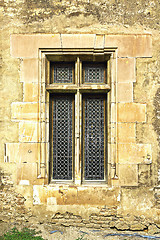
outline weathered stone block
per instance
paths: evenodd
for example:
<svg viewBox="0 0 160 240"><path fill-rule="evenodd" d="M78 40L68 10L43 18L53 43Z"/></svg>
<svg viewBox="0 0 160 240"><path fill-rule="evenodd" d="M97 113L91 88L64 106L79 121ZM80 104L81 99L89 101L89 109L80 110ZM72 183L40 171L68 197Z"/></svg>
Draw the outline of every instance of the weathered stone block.
<svg viewBox="0 0 160 240"><path fill-rule="evenodd" d="M132 103L119 103L118 106L118 122L145 122L146 120L146 104Z"/></svg>
<svg viewBox="0 0 160 240"><path fill-rule="evenodd" d="M22 142L48 142L49 140L49 135L48 137L49 132L48 131L46 135L45 126L49 127L49 123L39 122L27 121L21 121L19 124L19 141Z"/></svg>
<svg viewBox="0 0 160 240"><path fill-rule="evenodd" d="M61 48L60 34L37 34L29 35L15 34L11 36L11 54L13 57L24 58L37 58L38 56L38 49L41 48Z"/></svg>
<svg viewBox="0 0 160 240"><path fill-rule="evenodd" d="M118 123L117 128L118 126L118 143L131 143L129 142L135 143L136 139L135 138L136 132L136 128L135 130L136 124L134 123Z"/></svg>
<svg viewBox="0 0 160 240"><path fill-rule="evenodd" d="M38 84L36 83L24 83L23 91L24 93L24 102L38 102L38 98L39 94L38 89Z"/></svg>
<svg viewBox="0 0 160 240"><path fill-rule="evenodd" d="M82 48L94 48L94 44L96 35L94 34L63 34L61 35L62 39L62 48L79 48L77 49Z"/></svg>
<svg viewBox="0 0 160 240"><path fill-rule="evenodd" d="M135 36L133 35L106 35L105 38L105 45L106 49L108 47L118 47L118 56L121 57L133 57L133 46L132 48L133 43L135 40Z"/></svg>
<svg viewBox="0 0 160 240"><path fill-rule="evenodd" d="M139 222L140 223L133 223L130 225L130 229L136 231L144 230L146 227L146 226Z"/></svg>
<svg viewBox="0 0 160 240"><path fill-rule="evenodd" d="M136 35L136 42L135 47L136 47L135 51L136 53L136 57L152 57L152 37L149 33L148 35Z"/></svg>
<svg viewBox="0 0 160 240"><path fill-rule="evenodd" d="M20 81L23 82L27 83L31 83L33 82L38 83L38 59L23 59L22 63L21 64L21 77Z"/></svg>
<svg viewBox="0 0 160 240"><path fill-rule="evenodd" d="M38 122L24 121L26 122L20 122L19 125L19 141L22 142L38 142L39 140L38 134L39 136L38 127Z"/></svg>
<svg viewBox="0 0 160 240"><path fill-rule="evenodd" d="M160 233L160 228L158 228L155 224L151 224L148 228L148 233L151 234L155 234Z"/></svg>
<svg viewBox="0 0 160 240"><path fill-rule="evenodd" d="M137 163L135 164L142 163L150 163L152 157L152 153L151 146L150 144L137 144L133 143L127 144L128 143L124 144L118 144L118 152L119 162L122 163Z"/></svg>
<svg viewBox="0 0 160 240"><path fill-rule="evenodd" d="M139 164L138 167L138 181L139 185L145 185L149 186L151 181L151 165L149 164Z"/></svg>
<svg viewBox="0 0 160 240"><path fill-rule="evenodd" d="M129 225L127 223L123 222L118 222L117 224L116 222L115 228L119 230L128 230L129 229Z"/></svg>
<svg viewBox="0 0 160 240"><path fill-rule="evenodd" d="M150 142L150 143L154 141L152 140L157 138L157 132L152 129L154 128L152 122L151 124L149 123L148 125L148 117L147 119L147 124L145 123L136 123L136 136L137 142L147 143ZM159 128L159 120L157 123L157 131ZM153 119L152 120L153 122Z"/></svg>
<svg viewBox="0 0 160 240"><path fill-rule="evenodd" d="M56 198L54 197L48 197L47 200L47 205L56 205L57 203Z"/></svg>
<svg viewBox="0 0 160 240"><path fill-rule="evenodd" d="M47 199L51 197L56 199L53 200L56 201L57 205L70 205L77 204L77 189L75 188L69 189L71 188L63 189L63 187L58 187L52 188L54 187L48 187L47 190L42 186L34 186L34 200L35 204L38 203L47 203ZM64 195L65 195L65 198L61 197ZM53 207L55 206L53 203Z"/></svg>
<svg viewBox="0 0 160 240"><path fill-rule="evenodd" d="M117 85L118 91L117 98L118 102L133 102L133 83L118 83L118 87Z"/></svg>
<svg viewBox="0 0 160 240"><path fill-rule="evenodd" d="M110 222L109 223L109 227L111 228L115 227L116 223L117 222L112 221Z"/></svg>
<svg viewBox="0 0 160 240"><path fill-rule="evenodd" d="M109 224L102 224L102 226L101 224L102 228L109 229Z"/></svg>
<svg viewBox="0 0 160 240"><path fill-rule="evenodd" d="M38 104L36 103L14 102L13 101L11 108L12 106L12 120L18 121L23 120L36 120L34 121L38 120Z"/></svg>
<svg viewBox="0 0 160 240"><path fill-rule="evenodd" d="M118 47L118 56L121 57L151 57L152 55L152 42L151 35L149 34L139 35L128 34L124 35L105 35L105 47Z"/></svg>
<svg viewBox="0 0 160 240"><path fill-rule="evenodd" d="M152 206L155 204L153 190L149 187L137 187L135 188L122 188L121 197L121 210L119 207L118 212L118 213L124 215L124 213L132 215L133 215L134 212L134 216L139 216L137 220L137 221L142 223L145 225L146 225L146 221L139 220L140 215L141 216L151 220L152 218L155 222L158 218L159 214L159 209L156 209ZM126 170L125 175L126 173L129 170ZM147 212L146 210L147 208ZM157 215L158 213L158 217Z"/></svg>
<svg viewBox="0 0 160 240"><path fill-rule="evenodd" d="M19 183L23 180L27 180L29 182L29 186L31 183L32 185L36 184L38 173L38 165L35 161L35 163L21 163L17 164L17 184L21 184Z"/></svg>
<svg viewBox="0 0 160 240"><path fill-rule="evenodd" d="M117 196L118 192L114 190L105 188L95 188L91 187L89 188L79 188L78 191L78 203L81 204L99 205L103 205L112 206L116 205L117 201Z"/></svg>
<svg viewBox="0 0 160 240"><path fill-rule="evenodd" d="M123 186L137 186L138 184L138 166L135 164L119 164L119 171L120 185Z"/></svg>
<svg viewBox="0 0 160 240"><path fill-rule="evenodd" d="M34 163L38 162L38 158L40 150L40 148L44 148L42 147L46 144L44 143L7 143L6 146L6 156L8 160L8 162L21 163Z"/></svg>
<svg viewBox="0 0 160 240"><path fill-rule="evenodd" d="M76 207L78 212L81 211L80 205L81 207L81 205L104 206L104 204L109 205L107 206L112 206L116 205L117 201L117 195L118 193L113 189L99 188L90 187L92 188L86 188L82 190L82 187L77 189L78 188L72 187L74 188L66 187L49 187L45 188L42 186L34 186L34 193L35 197L34 201L38 203L46 203L48 197L55 197L57 202L57 205L63 205L65 210L66 209L65 205L72 206L76 205L80 207ZM63 197L61 196L65 196L65 198ZM53 207L55 207L54 204ZM82 214L77 214L80 215Z"/></svg>
<svg viewBox="0 0 160 240"><path fill-rule="evenodd" d="M94 48L99 48L97 49L101 48L104 48L105 40L105 35L99 35L101 34L97 35L96 35L95 39L95 43Z"/></svg>
<svg viewBox="0 0 160 240"><path fill-rule="evenodd" d="M118 82L134 82L136 81L135 68L136 68L135 63L135 58L118 58L117 67L118 68L117 71L117 78Z"/></svg>

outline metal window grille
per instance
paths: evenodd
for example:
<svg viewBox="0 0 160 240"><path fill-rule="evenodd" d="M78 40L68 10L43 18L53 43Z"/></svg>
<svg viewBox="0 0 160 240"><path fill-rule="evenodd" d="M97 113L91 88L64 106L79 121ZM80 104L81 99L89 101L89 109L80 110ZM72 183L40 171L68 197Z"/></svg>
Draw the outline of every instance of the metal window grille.
<svg viewBox="0 0 160 240"><path fill-rule="evenodd" d="M63 95L61 96L55 96L53 100L53 179L57 179L70 180L72 179L72 174L73 152L73 96L71 95Z"/></svg>
<svg viewBox="0 0 160 240"><path fill-rule="evenodd" d="M103 94L99 95L92 93L92 87L90 90L90 94L83 94L83 100L82 113L83 119L82 123L83 133L82 147L81 151L82 155L82 169L83 179L87 181L94 180L100 181L105 180L106 169L106 165L105 161L106 157L106 126L105 128L106 120L106 95ZM53 170L52 174L53 180L74 180L74 153L75 149L74 134L75 130L74 129L75 119L77 122L77 116L74 111L75 104L74 103L74 94L64 93L51 94L51 99L52 103L51 107L50 116L52 120L50 125L52 130L50 135L51 147L51 156L52 160L49 166L52 166ZM105 68L106 63L102 62L83 62L82 69L83 83L104 83L106 80L106 72ZM74 83L74 62L59 62L53 63L52 61L51 68L51 83ZM75 84L77 92L80 86ZM79 69L81 70L80 64Z"/></svg>
<svg viewBox="0 0 160 240"><path fill-rule="evenodd" d="M84 166L84 179L87 180L103 180L104 178L104 169L105 165L104 161L105 155L105 136L104 123L105 119L104 98L94 96L90 97L85 96L84 99L83 106L84 124L83 128L84 128L83 132L84 136L83 142L84 142L83 146Z"/></svg>
<svg viewBox="0 0 160 240"><path fill-rule="evenodd" d="M74 65L71 63L60 63L57 65L58 64L54 64L53 73L53 83L72 83L73 81L73 69Z"/></svg>
<svg viewBox="0 0 160 240"><path fill-rule="evenodd" d="M84 64L84 82L87 83L104 83L105 81L105 68L103 63L101 64L93 63L95 64L91 63L88 63Z"/></svg>

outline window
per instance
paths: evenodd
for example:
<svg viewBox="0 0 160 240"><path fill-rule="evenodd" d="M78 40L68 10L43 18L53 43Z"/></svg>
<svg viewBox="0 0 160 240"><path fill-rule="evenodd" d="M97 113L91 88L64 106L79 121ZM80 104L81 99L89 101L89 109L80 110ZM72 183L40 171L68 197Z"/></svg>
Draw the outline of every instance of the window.
<svg viewBox="0 0 160 240"><path fill-rule="evenodd" d="M108 134L107 125L107 95L110 90L110 87L108 83L108 56L101 61L92 57L76 56L66 56L58 59L54 58L50 61L50 81L46 88L50 93L50 109L49 113L50 123L50 176L50 182L79 183L87 184L92 183L107 183L107 138Z"/></svg>
<svg viewBox="0 0 160 240"><path fill-rule="evenodd" d="M74 111L74 95L68 94L55 94L51 96L51 130L51 136L50 140L51 144L51 162L53 165L53 179L73 180L73 175L74 153L74 118L75 120Z"/></svg>

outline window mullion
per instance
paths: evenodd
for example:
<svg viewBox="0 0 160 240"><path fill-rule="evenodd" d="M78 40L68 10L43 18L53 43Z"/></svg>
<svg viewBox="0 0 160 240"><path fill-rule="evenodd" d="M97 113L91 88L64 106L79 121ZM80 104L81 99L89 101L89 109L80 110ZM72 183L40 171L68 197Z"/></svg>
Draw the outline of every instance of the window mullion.
<svg viewBox="0 0 160 240"><path fill-rule="evenodd" d="M76 81L77 87L78 87L77 92L75 96L75 184L81 184L81 169L80 152L80 122L81 108L80 104L81 100L81 95L79 91L80 79L80 61L79 57L77 57L76 66L75 83Z"/></svg>

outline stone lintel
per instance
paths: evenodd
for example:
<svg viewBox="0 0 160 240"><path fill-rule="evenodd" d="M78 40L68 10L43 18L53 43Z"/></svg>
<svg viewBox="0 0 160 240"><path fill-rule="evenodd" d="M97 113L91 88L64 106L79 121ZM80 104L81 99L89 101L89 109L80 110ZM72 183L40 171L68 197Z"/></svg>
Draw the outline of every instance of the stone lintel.
<svg viewBox="0 0 160 240"><path fill-rule="evenodd" d="M150 34L140 34L142 35L134 34L109 35L83 34L12 34L11 37L11 56L19 58L37 58L39 49L48 49L52 48L57 49L73 49L92 48L90 49L99 48L118 48L118 57L152 57L152 39Z"/></svg>

